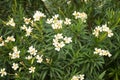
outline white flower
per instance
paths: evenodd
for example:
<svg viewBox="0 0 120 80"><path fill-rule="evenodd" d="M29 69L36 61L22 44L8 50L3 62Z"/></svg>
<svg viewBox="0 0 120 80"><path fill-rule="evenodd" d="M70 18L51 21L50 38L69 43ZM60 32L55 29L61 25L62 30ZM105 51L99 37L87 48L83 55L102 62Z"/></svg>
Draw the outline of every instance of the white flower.
<svg viewBox="0 0 120 80"><path fill-rule="evenodd" d="M6 70L5 72L5 68L4 68L0 70L1 77L4 77L2 76L7 75Z"/></svg>
<svg viewBox="0 0 120 80"><path fill-rule="evenodd" d="M26 25L24 25L20 28L23 30L26 30L27 29Z"/></svg>
<svg viewBox="0 0 120 80"><path fill-rule="evenodd" d="M7 25L9 25L15 27L15 23L12 17L6 24Z"/></svg>
<svg viewBox="0 0 120 80"><path fill-rule="evenodd" d="M83 2L87 3L89 0L80 0Z"/></svg>
<svg viewBox="0 0 120 80"><path fill-rule="evenodd" d="M53 44L55 47L56 48L59 43L57 39L53 39ZM61 49L59 48L55 49L55 50L59 51Z"/></svg>
<svg viewBox="0 0 120 80"><path fill-rule="evenodd" d="M39 55L36 56L37 62L37 63L41 63L43 60L42 56L44 55L39 56Z"/></svg>
<svg viewBox="0 0 120 80"><path fill-rule="evenodd" d="M88 15L84 12L83 12L79 14L82 21L85 22L86 22L87 16Z"/></svg>
<svg viewBox="0 0 120 80"><path fill-rule="evenodd" d="M59 45L58 39L53 39L53 44L55 47L58 43Z"/></svg>
<svg viewBox="0 0 120 80"><path fill-rule="evenodd" d="M63 20L58 20L59 15L58 14L54 15L51 19L47 19L46 23L51 24L52 28L55 29L61 29L62 28Z"/></svg>
<svg viewBox="0 0 120 80"><path fill-rule="evenodd" d="M88 15L84 12L81 13L79 12L74 11L73 14L75 17L75 19L79 19L79 18L84 22L86 22L87 16Z"/></svg>
<svg viewBox="0 0 120 80"><path fill-rule="evenodd" d="M106 23L105 25L100 26L102 27L102 31L106 32L109 31L109 26L108 28Z"/></svg>
<svg viewBox="0 0 120 80"><path fill-rule="evenodd" d="M55 46L55 50L60 51L61 48L65 46L64 42L63 41L59 42L58 41L57 39L53 39L53 45Z"/></svg>
<svg viewBox="0 0 120 80"><path fill-rule="evenodd" d="M65 46L65 43L62 41L61 41L58 46L61 48Z"/></svg>
<svg viewBox="0 0 120 80"><path fill-rule="evenodd" d="M39 21L41 19L39 18L45 17L47 16L43 15L45 14L39 11L36 11L34 15L33 14L34 21Z"/></svg>
<svg viewBox="0 0 120 80"><path fill-rule="evenodd" d="M88 2L90 0L85 0L83 1Z"/></svg>
<svg viewBox="0 0 120 80"><path fill-rule="evenodd" d="M84 74L80 75L82 74L74 76L73 76L71 80L84 80Z"/></svg>
<svg viewBox="0 0 120 80"><path fill-rule="evenodd" d="M34 29L29 26L27 29L26 25L24 25L20 28L25 31L26 31L26 36L30 36L30 35L32 31Z"/></svg>
<svg viewBox="0 0 120 80"><path fill-rule="evenodd" d="M99 48L100 49L96 48L95 49L94 54L97 54L101 53L101 49Z"/></svg>
<svg viewBox="0 0 120 80"><path fill-rule="evenodd" d="M46 23L50 24L53 23L53 18L49 19L47 19Z"/></svg>
<svg viewBox="0 0 120 80"><path fill-rule="evenodd" d="M63 38L62 33L59 33L55 35L53 40L53 44L55 48L55 50L60 51L61 48L65 46L65 43L67 43L67 44L71 42L72 42L71 37L67 37Z"/></svg>
<svg viewBox="0 0 120 80"><path fill-rule="evenodd" d="M71 19L65 18L64 24L69 25L71 24Z"/></svg>
<svg viewBox="0 0 120 80"><path fill-rule="evenodd" d="M79 77L79 80L84 80L84 74L80 74L78 77Z"/></svg>
<svg viewBox="0 0 120 80"><path fill-rule="evenodd" d="M63 21L61 20L53 20L53 24L51 25L53 29L61 29L62 27L62 25Z"/></svg>
<svg viewBox="0 0 120 80"><path fill-rule="evenodd" d="M60 48L64 47L65 45L63 41L61 42L59 42L59 43L55 45L55 50L60 51Z"/></svg>
<svg viewBox="0 0 120 80"><path fill-rule="evenodd" d="M13 52L17 52L18 51L17 46L15 46L12 48Z"/></svg>
<svg viewBox="0 0 120 80"><path fill-rule="evenodd" d="M31 23L31 26L34 26L34 23L32 19L30 23Z"/></svg>
<svg viewBox="0 0 120 80"><path fill-rule="evenodd" d="M20 57L19 53L20 55L20 51L18 51L13 53L11 58L13 59L18 58Z"/></svg>
<svg viewBox="0 0 120 80"><path fill-rule="evenodd" d="M72 40L71 37L65 37L64 39L65 43L69 43L73 41Z"/></svg>
<svg viewBox="0 0 120 80"><path fill-rule="evenodd" d="M75 19L79 19L80 17L80 12L78 12L74 11L72 15L76 16L75 17Z"/></svg>
<svg viewBox="0 0 120 80"><path fill-rule="evenodd" d="M46 58L46 62L49 63L50 63L50 59L48 58Z"/></svg>
<svg viewBox="0 0 120 80"><path fill-rule="evenodd" d="M0 40L0 46L4 46L5 45L3 39L1 35Z"/></svg>
<svg viewBox="0 0 120 80"><path fill-rule="evenodd" d="M68 6L71 2L72 1L67 1Z"/></svg>
<svg viewBox="0 0 120 80"><path fill-rule="evenodd" d="M20 51L15 52L11 53L13 54L9 53L9 56L12 58L10 59L15 59L20 57L19 53L20 55Z"/></svg>
<svg viewBox="0 0 120 80"><path fill-rule="evenodd" d="M0 46L4 46L5 44L5 42L3 40L0 44Z"/></svg>
<svg viewBox="0 0 120 80"><path fill-rule="evenodd" d="M32 46L30 46L28 51L31 55L35 56L37 52L37 50Z"/></svg>
<svg viewBox="0 0 120 80"><path fill-rule="evenodd" d="M9 56L12 58L10 59L15 59L20 57L19 53L20 55L20 50L19 52L16 46L14 47L13 47L12 51L13 49L13 53L9 53Z"/></svg>
<svg viewBox="0 0 120 80"><path fill-rule="evenodd" d="M26 36L30 36L30 35L32 31L34 29L29 26L30 27L26 28Z"/></svg>
<svg viewBox="0 0 120 80"><path fill-rule="evenodd" d="M25 24L29 24L31 22L31 18L27 18L23 17Z"/></svg>
<svg viewBox="0 0 120 80"><path fill-rule="evenodd" d="M112 56L108 50L102 50L101 54L102 52L102 54L100 55L105 56L111 57Z"/></svg>
<svg viewBox="0 0 120 80"><path fill-rule="evenodd" d="M17 70L19 67L17 63L13 63L12 68L15 70Z"/></svg>
<svg viewBox="0 0 120 80"><path fill-rule="evenodd" d="M102 32L102 28L99 26L95 28L93 34L94 35L96 36L94 37L98 37L99 36L99 32Z"/></svg>
<svg viewBox="0 0 120 80"><path fill-rule="evenodd" d="M71 80L79 80L79 78L77 76L73 76Z"/></svg>
<svg viewBox="0 0 120 80"><path fill-rule="evenodd" d="M93 35L95 35L95 37L98 37L100 32L107 32L108 33L108 37L112 37L113 35L112 30L109 29L109 26L108 28L106 23L105 25L100 26L102 27L99 26L94 29Z"/></svg>
<svg viewBox="0 0 120 80"><path fill-rule="evenodd" d="M55 47L56 52L57 51L60 51L60 47Z"/></svg>
<svg viewBox="0 0 120 80"><path fill-rule="evenodd" d="M57 47L61 48L65 46L64 42L63 41L59 42L59 43Z"/></svg>
<svg viewBox="0 0 120 80"><path fill-rule="evenodd" d="M62 34L59 34L59 33L53 37L55 37L55 39L53 39L53 45L55 46L55 50L60 51L60 48L64 47L65 45L63 41L60 42L59 39L63 39L63 38Z"/></svg>
<svg viewBox="0 0 120 80"><path fill-rule="evenodd" d="M29 73L34 73L35 71L35 67L31 66L29 69Z"/></svg>
<svg viewBox="0 0 120 80"><path fill-rule="evenodd" d="M56 40L57 39L63 39L62 33L59 33L54 36Z"/></svg>
<svg viewBox="0 0 120 80"><path fill-rule="evenodd" d="M107 33L108 33L108 37L112 37L114 34L113 35L112 30L108 30Z"/></svg>
<svg viewBox="0 0 120 80"><path fill-rule="evenodd" d="M108 33L108 37L112 37L113 35L112 30L109 29L109 26L108 28L106 23L105 25L102 25L102 31L107 32Z"/></svg>
<svg viewBox="0 0 120 80"><path fill-rule="evenodd" d="M25 58L28 60L32 59L32 56L30 55Z"/></svg>
<svg viewBox="0 0 120 80"><path fill-rule="evenodd" d="M60 14L57 14L51 17L55 20L58 19L59 15Z"/></svg>
<svg viewBox="0 0 120 80"><path fill-rule="evenodd" d="M8 36L6 40L5 41L5 42L9 42L10 41L15 42L15 40L14 36Z"/></svg>
<svg viewBox="0 0 120 80"><path fill-rule="evenodd" d="M47 0L42 0L44 2Z"/></svg>

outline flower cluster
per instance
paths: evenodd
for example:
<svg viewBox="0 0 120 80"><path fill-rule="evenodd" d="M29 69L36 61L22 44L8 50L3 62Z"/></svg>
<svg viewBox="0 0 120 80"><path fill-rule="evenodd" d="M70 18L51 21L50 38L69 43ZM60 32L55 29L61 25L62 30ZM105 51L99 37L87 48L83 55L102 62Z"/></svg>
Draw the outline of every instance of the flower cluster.
<svg viewBox="0 0 120 80"><path fill-rule="evenodd" d="M41 63L43 61L43 57L42 59L43 55L41 55L41 56L37 54L38 51L32 46L30 46L27 52L31 54L27 56L26 59L29 60L35 58L37 59L37 63ZM36 68L36 67L31 66L29 69L29 73L34 73Z"/></svg>
<svg viewBox="0 0 120 80"><path fill-rule="evenodd" d="M34 21L39 21L42 17L46 17L47 16L43 13L39 11L36 11L34 15L33 14L33 19L35 20L31 20L31 18L27 18L23 17L24 21L25 24L20 28L26 32L26 35L24 36L30 36L31 32L32 34L33 28L30 26L34 26ZM30 25L29 26L29 24L30 24ZM30 27L27 27L28 26Z"/></svg>
<svg viewBox="0 0 120 80"><path fill-rule="evenodd" d="M9 26L15 27L15 23L12 17L6 24L7 25L11 25Z"/></svg>
<svg viewBox="0 0 120 80"><path fill-rule="evenodd" d="M62 28L63 20L60 20L58 19L59 15L57 14L53 16L52 17L51 19L47 19L47 23L50 24L51 24L52 28L55 29L61 29ZM71 19L67 18L65 18L64 24L66 25L70 25L71 23Z"/></svg>
<svg viewBox="0 0 120 80"><path fill-rule="evenodd" d="M30 46L28 51L27 52L31 54L27 56L26 59L29 60L33 58L34 56L37 60L37 63L41 63L43 61L43 57L42 59L43 55L39 56L41 55L37 55L37 51L38 52L33 46Z"/></svg>
<svg viewBox="0 0 120 80"><path fill-rule="evenodd" d="M84 80L84 74L79 74L81 75L73 76L71 80Z"/></svg>
<svg viewBox="0 0 120 80"><path fill-rule="evenodd" d="M31 26L33 26L33 20L31 20L31 18L25 18L25 17L22 18L24 19L24 23L26 23L20 28L26 32L26 35L25 36L30 36L31 33L32 33L33 28ZM29 25L29 27L26 26L26 25ZM29 24L31 24L30 26ZM27 24L25 25L25 24Z"/></svg>
<svg viewBox="0 0 120 80"><path fill-rule="evenodd" d="M34 21L39 21L42 17L46 17L47 16L43 13L39 11L36 11L34 15L33 14Z"/></svg>
<svg viewBox="0 0 120 80"><path fill-rule="evenodd" d="M47 23L50 24L51 24L52 28L55 29L61 29L62 28L63 20L60 20L58 19L59 15L58 14L54 15L51 19L47 19Z"/></svg>
<svg viewBox="0 0 120 80"><path fill-rule="evenodd" d="M106 56L111 57L112 56L108 50L104 50L100 48L95 48L94 54L99 54L101 56Z"/></svg>
<svg viewBox="0 0 120 80"><path fill-rule="evenodd" d="M71 42L72 42L72 41L71 37L65 37L63 38L62 34L59 34L59 33L55 35L53 41L53 45L55 46L55 50L60 51L61 48L65 46L65 42L67 44Z"/></svg>
<svg viewBox="0 0 120 80"><path fill-rule="evenodd" d="M12 48L13 52L14 53L9 53L9 55L11 59L15 59L20 57L20 50L19 52L17 46L16 46Z"/></svg>
<svg viewBox="0 0 120 80"><path fill-rule="evenodd" d="M28 51L27 52L31 54L25 58L28 60L29 60L33 58L33 56L36 56L37 52L37 50L32 46L30 46Z"/></svg>
<svg viewBox="0 0 120 80"><path fill-rule="evenodd" d="M107 32L108 35L106 36L111 37L113 36L112 30L109 29L109 26L108 28L106 23L105 25L100 26L102 27L99 26L94 29L93 35L95 35L95 37L98 37L101 31L102 32Z"/></svg>
<svg viewBox="0 0 120 80"><path fill-rule="evenodd" d="M29 46L26 51L27 54L22 53L22 55L20 53L24 51L25 50L18 50L19 45L18 47L16 46L13 47L11 52L9 54L10 59L14 60L15 62L16 60L15 61L16 58L18 63L21 59L23 54L25 61L21 61L20 64L12 61L11 69L12 68L14 70L18 70L18 68L20 73L21 69L23 69L23 67L27 68L28 72L30 73L34 73L37 67L38 67L36 63L42 63L44 59L43 56L43 55L38 54L41 53L33 46L34 44L30 46ZM36 26L40 23L36 21L40 21L41 17L42 18L47 16L43 13L39 11L36 11L34 15L33 14L33 18L29 18L23 17L24 23L25 24L21 27L21 31L22 30L26 32L26 36L30 36L31 34L32 33L34 38L34 35L34 34L32 32L34 28L35 30L40 28ZM63 36L63 34L62 33L58 33L59 31L59 30L56 30L57 34L55 35L54 36L53 43L52 43L54 48L55 48L56 51L61 51L59 50L68 44L72 42L72 38L71 37ZM47 23L51 25L53 29L59 29L63 28L61 27L65 25L70 25L71 23L71 19L67 18L66 18L63 20L59 19L59 15L57 14L53 16L52 17L51 19L47 19ZM106 24L105 25L99 26L94 29L93 36L94 34L97 38L99 36L100 32L107 32L107 36L109 37L113 36L112 30L109 29ZM87 16L87 14L83 12L82 13L74 11L74 13L72 15L76 18L74 19L79 19L82 23L86 22ZM110 57L112 56L108 50L104 50L100 48L95 48L94 53L95 54L102 56L106 56ZM15 40L14 36L8 36L4 41L2 36L1 35L0 40L0 46L4 46L5 44L6 43L11 42L15 42ZM74 75L71 80L84 80L84 74L79 74L81 75ZM10 74L5 71L5 68L4 68L0 70L0 73L1 77L7 75L9 75ZM15 27L15 24L13 18L12 18L5 24L8 25ZM47 63L51 63L53 59L49 56L47 56L46 61ZM45 37L45 40L46 38L46 34L48 33L45 33L45 36L44 35L43 33L43 38ZM41 52L46 52L46 49L43 49ZM36 37L40 38L39 37L41 36L37 36L37 32L35 35L35 37ZM73 29L75 28L70 28L70 30ZM34 45L36 45L40 44L37 42L38 43ZM21 71L25 71L27 70L23 70ZM16 75L18 74L16 73L15 73ZM25 39L26 40L29 38ZM34 26L35 24L35 28ZM46 29L45 27L44 29ZM62 31L61 29L60 32L61 31ZM44 45L43 47L45 47ZM37 23L34 23L35 22ZM74 31L73 32L74 34ZM31 63L28 63L29 62ZM21 67L22 65L22 68Z"/></svg>
<svg viewBox="0 0 120 80"><path fill-rule="evenodd" d="M6 73L5 68L4 68L0 70L1 77L5 76L6 74L7 76L7 71Z"/></svg>
<svg viewBox="0 0 120 80"><path fill-rule="evenodd" d="M6 43L11 42L15 42L15 40L14 36L8 36L6 40L3 40L2 35L0 38L0 46L4 46L5 44Z"/></svg>
<svg viewBox="0 0 120 80"><path fill-rule="evenodd" d="M84 22L86 22L87 16L88 15L84 12L81 13L79 12L74 11L73 14L75 17L75 19L80 19Z"/></svg>

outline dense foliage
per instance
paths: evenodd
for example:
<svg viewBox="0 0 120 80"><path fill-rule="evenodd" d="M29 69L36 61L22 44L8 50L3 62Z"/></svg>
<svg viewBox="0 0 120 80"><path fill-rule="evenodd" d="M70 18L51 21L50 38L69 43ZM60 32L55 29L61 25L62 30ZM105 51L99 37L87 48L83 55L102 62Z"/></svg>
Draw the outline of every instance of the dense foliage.
<svg viewBox="0 0 120 80"><path fill-rule="evenodd" d="M0 76L0 80L80 80L120 80L120 0L4 0L0 2Z"/></svg>

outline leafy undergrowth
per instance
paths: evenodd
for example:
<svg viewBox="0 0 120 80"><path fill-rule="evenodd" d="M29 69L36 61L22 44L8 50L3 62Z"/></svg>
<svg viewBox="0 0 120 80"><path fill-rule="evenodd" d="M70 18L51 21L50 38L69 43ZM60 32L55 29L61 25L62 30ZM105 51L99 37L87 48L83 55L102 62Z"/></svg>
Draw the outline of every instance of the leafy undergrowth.
<svg viewBox="0 0 120 80"><path fill-rule="evenodd" d="M0 80L119 80L120 78L120 0L95 0L97 1L89 0L49 0L6 0L4 1L0 1L0 4L5 5L0 8L1 10L0 15L0 46L0 76L1 74ZM10 7L9 11L7 7Z"/></svg>

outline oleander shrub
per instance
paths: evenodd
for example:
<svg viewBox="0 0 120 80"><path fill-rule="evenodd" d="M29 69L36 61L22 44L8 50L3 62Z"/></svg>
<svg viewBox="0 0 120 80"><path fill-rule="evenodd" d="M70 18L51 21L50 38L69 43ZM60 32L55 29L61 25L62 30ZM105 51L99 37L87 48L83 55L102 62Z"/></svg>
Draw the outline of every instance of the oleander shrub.
<svg viewBox="0 0 120 80"><path fill-rule="evenodd" d="M1 12L0 13L0 80L119 80L120 78L120 0L3 0L5 1L0 1L0 5L2 5L0 8Z"/></svg>

